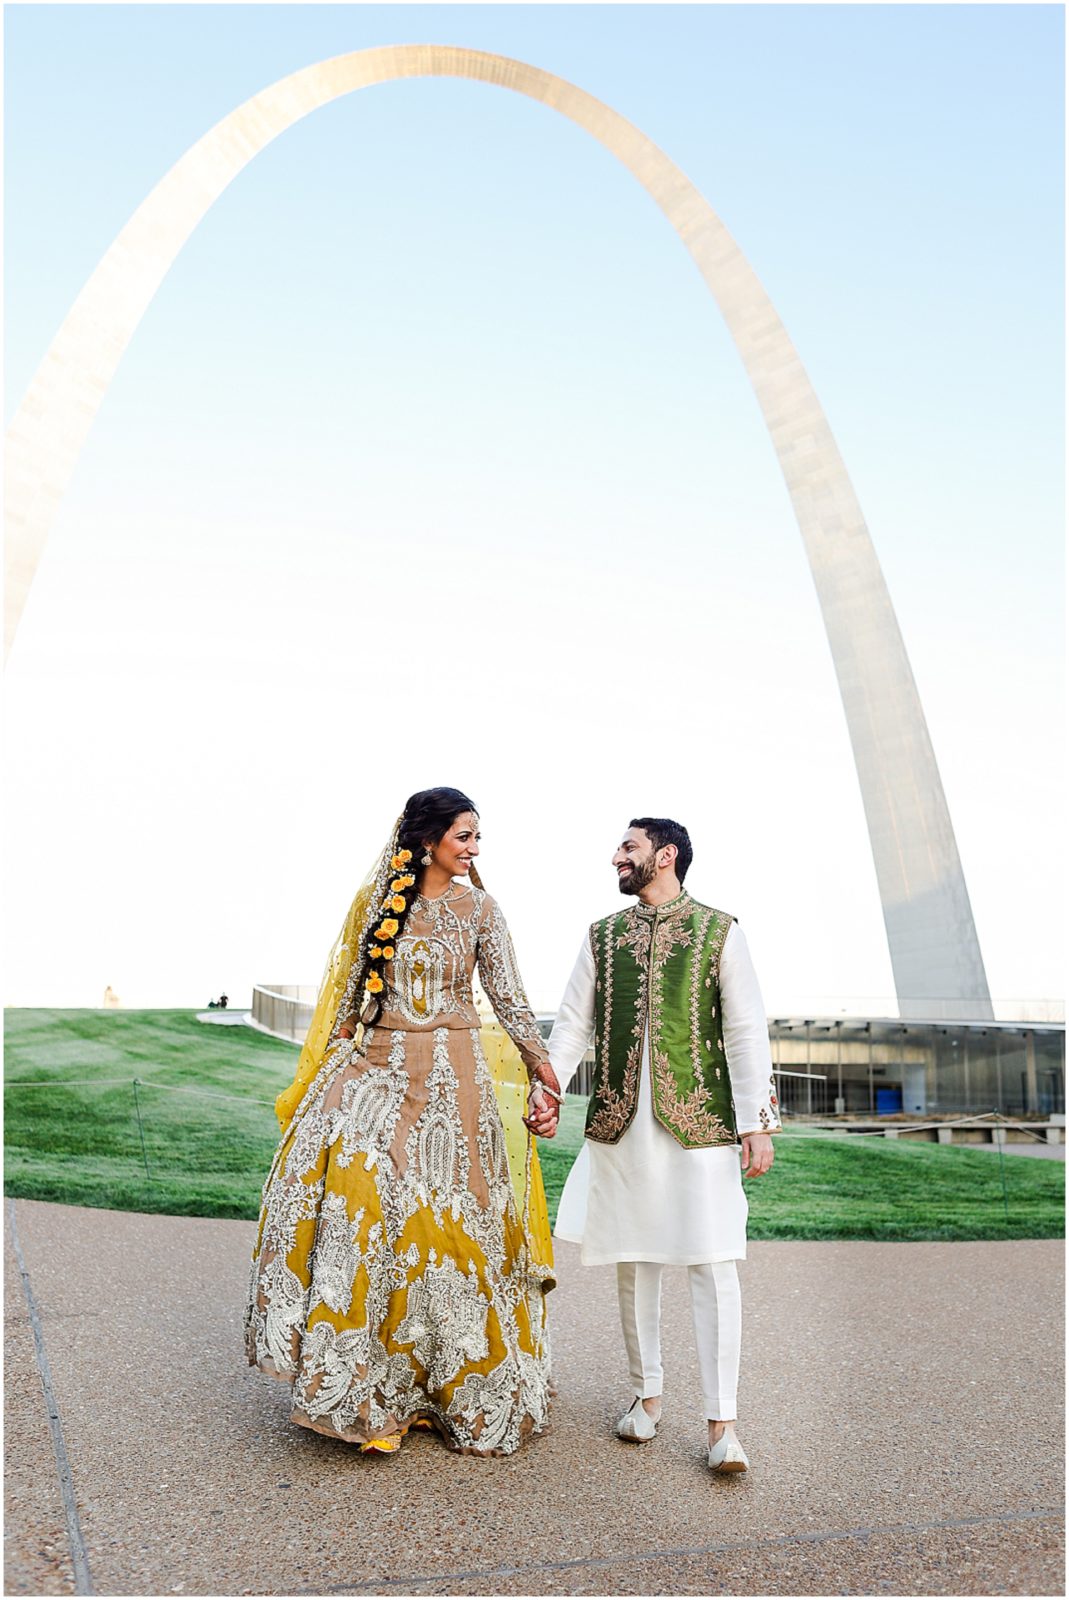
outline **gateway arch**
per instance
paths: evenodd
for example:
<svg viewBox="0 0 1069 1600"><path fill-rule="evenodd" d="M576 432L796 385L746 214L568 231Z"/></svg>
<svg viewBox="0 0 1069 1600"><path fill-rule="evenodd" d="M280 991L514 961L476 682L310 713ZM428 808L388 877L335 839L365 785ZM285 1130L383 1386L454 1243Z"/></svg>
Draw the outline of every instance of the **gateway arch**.
<svg viewBox="0 0 1069 1600"><path fill-rule="evenodd" d="M6 645L9 649L48 531L103 396L139 321L184 243L223 190L269 142L316 108L361 88L406 78L459 77L508 89L542 102L586 130L631 171L674 227L720 307L759 402L787 484L818 594L846 716L876 869L900 1012L905 1017L989 1019L994 1013L957 845L921 703L879 562L839 451L802 363L757 277L720 219L682 172L640 130L584 90L526 63L475 50L434 45L373 48L334 57L289 75L243 103L201 138L162 179L121 231L84 287L41 363L8 433L5 502L7 533Z"/></svg>

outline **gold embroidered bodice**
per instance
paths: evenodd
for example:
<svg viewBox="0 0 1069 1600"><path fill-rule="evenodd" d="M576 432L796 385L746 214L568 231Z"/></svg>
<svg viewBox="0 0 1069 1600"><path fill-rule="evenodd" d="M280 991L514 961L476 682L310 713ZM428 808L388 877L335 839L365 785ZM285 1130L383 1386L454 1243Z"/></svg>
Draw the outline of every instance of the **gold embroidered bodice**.
<svg viewBox="0 0 1069 1600"><path fill-rule="evenodd" d="M508 928L499 906L486 891L469 884L453 883L443 896L432 899L416 895L402 933L395 943L396 956L384 966L383 1010L374 1025L377 1030L427 1031L439 1028L479 1028L482 1022L473 999L472 981L475 971L499 1021L514 1041L528 1070L548 1060L547 1051L524 990ZM355 1030L359 1012L352 1011L338 1023Z"/></svg>

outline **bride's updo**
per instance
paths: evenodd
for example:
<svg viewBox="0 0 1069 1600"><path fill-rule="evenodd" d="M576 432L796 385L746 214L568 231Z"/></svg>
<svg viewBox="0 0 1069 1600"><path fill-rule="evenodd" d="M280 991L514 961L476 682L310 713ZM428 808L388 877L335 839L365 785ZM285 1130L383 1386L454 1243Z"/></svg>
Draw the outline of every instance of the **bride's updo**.
<svg viewBox="0 0 1069 1600"><path fill-rule="evenodd" d="M381 1014L385 983L383 970L403 932L415 895L423 856L428 845L435 845L443 838L458 817L468 811L477 813L473 801L460 790L449 787L436 787L414 793L406 803L398 831L397 853L391 863L393 871L385 903L371 921L363 952L363 982L369 997L361 1018L365 1027L373 1025ZM473 862L469 876L479 888L482 884Z"/></svg>

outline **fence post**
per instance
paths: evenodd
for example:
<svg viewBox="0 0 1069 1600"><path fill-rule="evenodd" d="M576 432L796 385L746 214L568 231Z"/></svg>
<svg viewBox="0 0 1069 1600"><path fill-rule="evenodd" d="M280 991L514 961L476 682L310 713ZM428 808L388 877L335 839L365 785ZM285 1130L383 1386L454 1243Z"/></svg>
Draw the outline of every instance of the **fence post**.
<svg viewBox="0 0 1069 1600"><path fill-rule="evenodd" d="M1004 1213L1005 1219L1008 1224L1008 1203L1003 1154L1003 1137L998 1137L998 1149L1000 1173L1004 1206ZM1000 1134L1004 1132L1002 1125L1001 1117L996 1113L997 1120L996 1129Z"/></svg>
<svg viewBox="0 0 1069 1600"><path fill-rule="evenodd" d="M140 1081L136 1078L132 1081L134 1098L145 1172L146 1180L151 1182L151 1176L148 1161L138 1094L138 1086Z"/></svg>

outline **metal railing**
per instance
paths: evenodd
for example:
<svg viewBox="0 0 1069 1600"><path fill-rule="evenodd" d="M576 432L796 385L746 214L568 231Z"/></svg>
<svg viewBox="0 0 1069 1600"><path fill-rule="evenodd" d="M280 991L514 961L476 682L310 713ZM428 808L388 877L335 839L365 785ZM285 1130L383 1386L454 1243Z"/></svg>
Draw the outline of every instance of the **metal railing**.
<svg viewBox="0 0 1069 1600"><path fill-rule="evenodd" d="M787 1116L797 1114L824 1115L827 1110L827 1075L787 1070L774 1070L781 1113ZM576 1072L568 1085L568 1094L587 1098L592 1091L595 1058L592 1046L586 1051Z"/></svg>
<svg viewBox="0 0 1069 1600"><path fill-rule="evenodd" d="M299 985L254 985L252 995L251 1020L253 1026L275 1037L302 1044L312 1019L317 993L315 986Z"/></svg>

